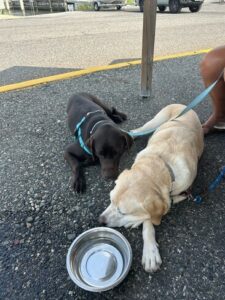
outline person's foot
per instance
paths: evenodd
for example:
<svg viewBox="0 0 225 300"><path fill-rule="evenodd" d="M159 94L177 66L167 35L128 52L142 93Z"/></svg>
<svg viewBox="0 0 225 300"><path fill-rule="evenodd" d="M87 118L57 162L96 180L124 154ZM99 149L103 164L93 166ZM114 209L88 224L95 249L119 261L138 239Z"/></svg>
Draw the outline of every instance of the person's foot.
<svg viewBox="0 0 225 300"><path fill-rule="evenodd" d="M204 134L205 135L206 135L216 130L225 130L225 116L223 117L216 117L215 115L211 115L211 116L202 126Z"/></svg>

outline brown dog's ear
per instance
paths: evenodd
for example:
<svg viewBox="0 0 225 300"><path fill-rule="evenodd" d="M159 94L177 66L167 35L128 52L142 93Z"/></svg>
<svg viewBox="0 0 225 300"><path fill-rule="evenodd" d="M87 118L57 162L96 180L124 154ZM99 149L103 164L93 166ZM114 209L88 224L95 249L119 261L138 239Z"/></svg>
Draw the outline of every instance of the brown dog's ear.
<svg viewBox="0 0 225 300"><path fill-rule="evenodd" d="M96 158L95 151L94 140L93 136L92 136L87 139L89 140L86 140L86 144L92 153L93 157L93 159Z"/></svg>
<svg viewBox="0 0 225 300"><path fill-rule="evenodd" d="M131 147L133 143L133 138L128 134L124 134L125 142L125 146L126 150L129 150Z"/></svg>

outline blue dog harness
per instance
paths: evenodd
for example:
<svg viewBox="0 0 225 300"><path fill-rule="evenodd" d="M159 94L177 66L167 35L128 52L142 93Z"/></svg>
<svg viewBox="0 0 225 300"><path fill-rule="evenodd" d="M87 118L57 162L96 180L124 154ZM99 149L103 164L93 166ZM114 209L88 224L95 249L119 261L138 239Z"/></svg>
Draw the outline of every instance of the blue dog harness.
<svg viewBox="0 0 225 300"><path fill-rule="evenodd" d="M86 145L82 137L82 133L81 128L84 123L90 115L98 113L101 113L105 114L106 113L102 110L95 110L97 111L89 112L81 119L79 123L78 122L75 128L74 135L74 136L76 140L78 140L80 147L88 154L92 156L93 155L89 148ZM92 135L96 127L100 124L105 123L110 123L111 125L111 122L107 120L100 120L96 122L90 131L90 136Z"/></svg>
<svg viewBox="0 0 225 300"><path fill-rule="evenodd" d="M90 155L92 155L92 153L85 144L85 142L83 140L81 130L81 125L86 121L87 117L91 115L99 112L104 112L101 110L95 110L97 111L89 112L81 119L79 123L78 122L75 128L74 134L76 141L77 139L81 147L84 151Z"/></svg>

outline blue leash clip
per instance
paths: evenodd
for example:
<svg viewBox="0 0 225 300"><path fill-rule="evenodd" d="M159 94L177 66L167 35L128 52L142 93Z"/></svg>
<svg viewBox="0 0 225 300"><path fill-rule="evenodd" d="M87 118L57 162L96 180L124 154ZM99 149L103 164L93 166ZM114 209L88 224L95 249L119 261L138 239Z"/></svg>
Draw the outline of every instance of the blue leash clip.
<svg viewBox="0 0 225 300"><path fill-rule="evenodd" d="M203 199L202 198L200 195L198 195L194 198L194 202L197 204L201 204Z"/></svg>

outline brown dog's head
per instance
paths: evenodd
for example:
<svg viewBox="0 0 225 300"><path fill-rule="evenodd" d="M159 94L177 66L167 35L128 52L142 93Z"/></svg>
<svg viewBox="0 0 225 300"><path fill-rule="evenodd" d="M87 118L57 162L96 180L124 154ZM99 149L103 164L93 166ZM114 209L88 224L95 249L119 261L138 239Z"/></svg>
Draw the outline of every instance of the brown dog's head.
<svg viewBox="0 0 225 300"><path fill-rule="evenodd" d="M110 124L106 124L103 126L99 127L96 131L91 137L87 143L93 154L95 158L99 159L101 167L102 176L105 178L113 179L117 178L119 171L119 165L120 159L123 153L131 147L133 142L132 138L126 133L122 131L118 128L113 126Z"/></svg>

